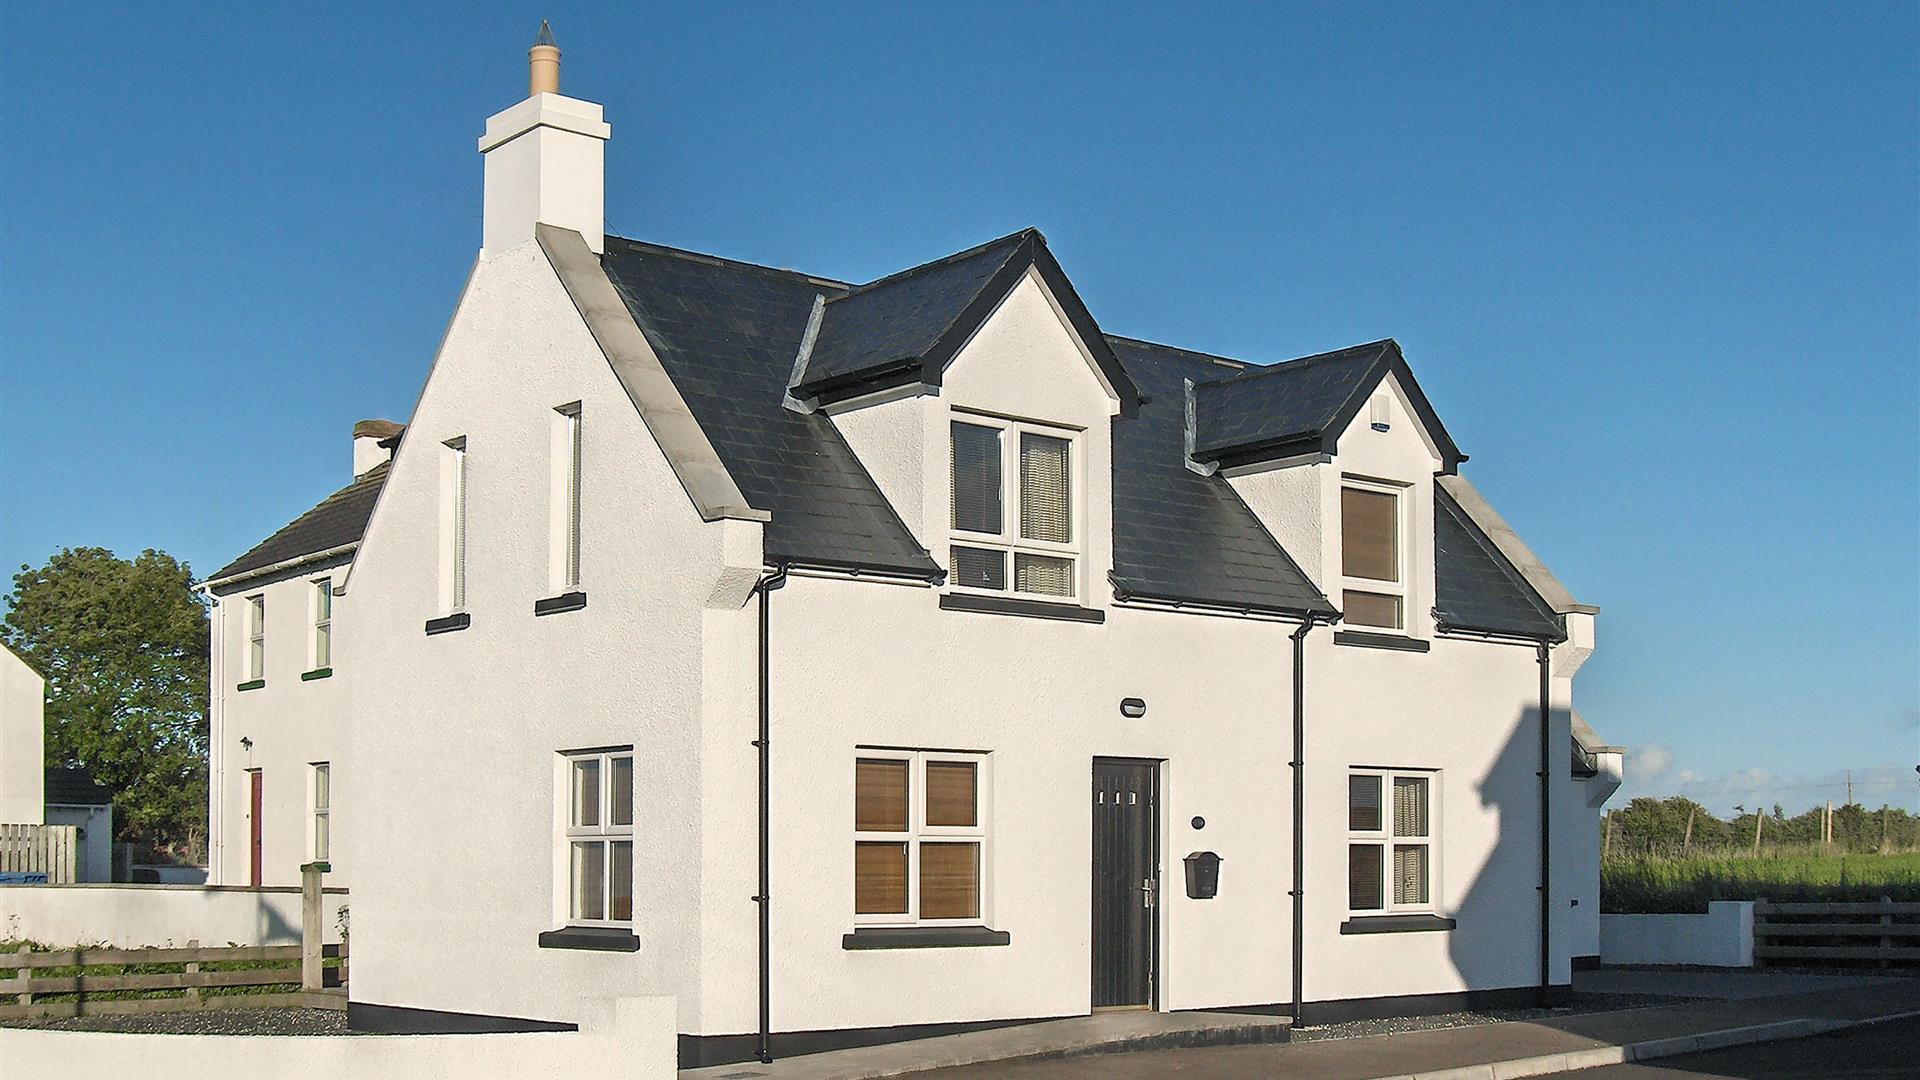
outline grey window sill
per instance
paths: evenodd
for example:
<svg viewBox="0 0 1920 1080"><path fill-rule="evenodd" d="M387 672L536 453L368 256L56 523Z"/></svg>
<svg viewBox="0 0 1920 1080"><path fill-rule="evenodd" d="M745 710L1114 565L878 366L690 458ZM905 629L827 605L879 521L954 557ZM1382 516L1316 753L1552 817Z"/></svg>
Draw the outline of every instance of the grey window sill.
<svg viewBox="0 0 1920 1080"><path fill-rule="evenodd" d="M1333 638L1335 644L1359 647L1423 653L1430 651L1430 642L1396 634L1376 633L1353 631L1335 631Z"/></svg>
<svg viewBox="0 0 1920 1080"><path fill-rule="evenodd" d="M1435 931L1449 931L1455 928L1457 920L1430 914L1353 916L1339 926L1342 935L1358 934L1397 933Z"/></svg>
<svg viewBox="0 0 1920 1080"><path fill-rule="evenodd" d="M628 929L617 927L563 927L558 929L541 933L538 937L538 947L544 948L618 952L637 952L641 946L640 939Z"/></svg>
<svg viewBox="0 0 1920 1080"><path fill-rule="evenodd" d="M265 679L255 679L240 683L236 687L236 691L247 691L259 689L265 686Z"/></svg>
<svg viewBox="0 0 1920 1080"><path fill-rule="evenodd" d="M877 927L863 928L842 936L842 948L849 951L881 949L995 946L1008 945L1010 934L981 926L939 926L935 927Z"/></svg>
<svg viewBox="0 0 1920 1080"><path fill-rule="evenodd" d="M1103 623L1105 618L1103 611L1067 603L1057 603L1005 597L984 596L970 593L947 593L940 597L939 605L942 610L968 611L1087 623Z"/></svg>
<svg viewBox="0 0 1920 1080"><path fill-rule="evenodd" d="M534 616L541 616L583 609L588 602L585 592L576 590L536 601L534 605Z"/></svg>
<svg viewBox="0 0 1920 1080"><path fill-rule="evenodd" d="M467 629L471 624L471 618L469 613L463 612L428 620L425 625L425 633L431 635L457 631Z"/></svg>

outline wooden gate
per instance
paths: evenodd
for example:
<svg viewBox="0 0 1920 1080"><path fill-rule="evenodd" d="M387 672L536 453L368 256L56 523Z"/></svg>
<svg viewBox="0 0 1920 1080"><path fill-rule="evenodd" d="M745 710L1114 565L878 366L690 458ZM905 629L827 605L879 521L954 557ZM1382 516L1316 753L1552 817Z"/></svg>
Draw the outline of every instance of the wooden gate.
<svg viewBox="0 0 1920 1080"><path fill-rule="evenodd" d="M45 874L47 884L68 884L77 881L78 826L68 825L44 825L0 824L0 872L9 873Z"/></svg>

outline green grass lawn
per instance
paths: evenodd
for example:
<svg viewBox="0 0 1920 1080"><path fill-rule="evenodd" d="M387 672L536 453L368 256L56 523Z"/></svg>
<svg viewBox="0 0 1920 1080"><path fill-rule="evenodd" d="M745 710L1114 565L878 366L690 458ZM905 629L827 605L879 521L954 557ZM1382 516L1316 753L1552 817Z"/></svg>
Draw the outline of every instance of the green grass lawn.
<svg viewBox="0 0 1920 1080"><path fill-rule="evenodd" d="M1920 901L1920 853L1824 855L1816 852L1782 853L1759 856L1716 854L1679 858L1652 857L1612 859L1603 864L1601 874L1601 910L1608 913L1671 913L1704 912L1710 900L1767 900L1779 902L1858 902L1890 897L1897 901Z"/></svg>

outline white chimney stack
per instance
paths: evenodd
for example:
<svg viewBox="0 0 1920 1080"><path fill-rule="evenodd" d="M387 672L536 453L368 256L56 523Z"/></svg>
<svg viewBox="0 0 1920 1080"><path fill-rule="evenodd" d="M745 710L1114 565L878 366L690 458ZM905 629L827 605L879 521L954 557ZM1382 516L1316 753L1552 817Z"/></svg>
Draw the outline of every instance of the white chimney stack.
<svg viewBox="0 0 1920 1080"><path fill-rule="evenodd" d="M536 222L578 231L597 255L604 252L604 143L611 135L600 105L558 94L560 52L545 21L529 54L529 98L490 117L477 146L484 157L483 255L492 255L533 239Z"/></svg>

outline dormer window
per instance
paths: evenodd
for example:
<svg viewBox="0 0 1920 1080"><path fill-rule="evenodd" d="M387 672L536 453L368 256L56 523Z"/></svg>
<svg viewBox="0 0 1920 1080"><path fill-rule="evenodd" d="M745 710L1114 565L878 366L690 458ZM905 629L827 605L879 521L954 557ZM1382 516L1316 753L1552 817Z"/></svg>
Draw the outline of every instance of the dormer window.
<svg viewBox="0 0 1920 1080"><path fill-rule="evenodd" d="M970 415L951 424L951 582L955 589L1013 594L1058 600L1077 597L1079 584L1076 510L1073 501L1073 432L1024 423Z"/></svg>
<svg viewBox="0 0 1920 1080"><path fill-rule="evenodd" d="M1347 624L1398 630L1405 629L1406 589L1403 531L1406 514L1402 502L1402 488L1348 478L1342 483L1341 500L1342 611Z"/></svg>

